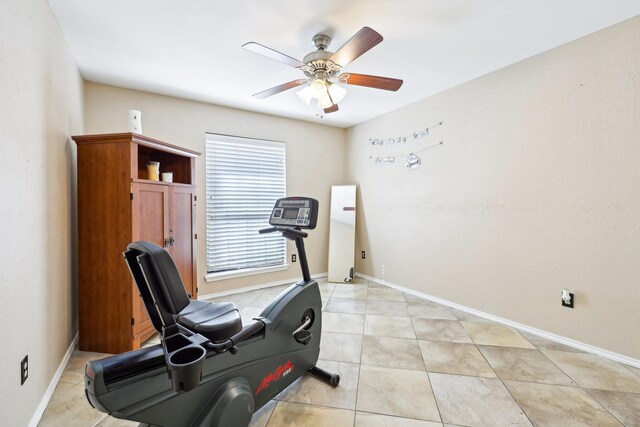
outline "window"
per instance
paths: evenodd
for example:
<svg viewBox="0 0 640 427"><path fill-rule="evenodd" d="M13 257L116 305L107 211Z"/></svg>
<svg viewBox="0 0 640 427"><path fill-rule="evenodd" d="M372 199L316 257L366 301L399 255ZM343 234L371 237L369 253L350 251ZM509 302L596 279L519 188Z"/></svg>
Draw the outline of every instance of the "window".
<svg viewBox="0 0 640 427"><path fill-rule="evenodd" d="M270 214L276 200L285 196L285 143L213 134L206 134L206 260L208 273L236 272L285 265L286 251L285 239L277 233L259 235L258 230L267 227Z"/></svg>

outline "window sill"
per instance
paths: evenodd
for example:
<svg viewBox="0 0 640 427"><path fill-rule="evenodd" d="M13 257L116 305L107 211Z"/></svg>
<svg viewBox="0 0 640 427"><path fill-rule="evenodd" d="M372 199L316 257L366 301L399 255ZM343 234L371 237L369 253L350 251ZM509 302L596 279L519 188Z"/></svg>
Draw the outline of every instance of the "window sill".
<svg viewBox="0 0 640 427"><path fill-rule="evenodd" d="M207 283L212 282L254 275L278 271L288 270L289 264L280 265L260 268L236 270L228 272L216 273L209 273L205 275L205 280Z"/></svg>

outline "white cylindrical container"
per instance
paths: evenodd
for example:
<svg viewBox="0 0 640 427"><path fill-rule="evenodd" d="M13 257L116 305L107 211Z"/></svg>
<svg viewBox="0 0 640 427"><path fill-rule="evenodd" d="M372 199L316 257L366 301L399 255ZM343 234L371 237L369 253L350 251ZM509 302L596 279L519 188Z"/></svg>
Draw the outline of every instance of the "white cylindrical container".
<svg viewBox="0 0 640 427"><path fill-rule="evenodd" d="M165 182L169 182L169 183L173 182L173 173L171 172L164 172L160 175L162 175L162 181Z"/></svg>
<svg viewBox="0 0 640 427"><path fill-rule="evenodd" d="M135 133L142 134L141 117L141 112L138 110L129 110L129 132Z"/></svg>

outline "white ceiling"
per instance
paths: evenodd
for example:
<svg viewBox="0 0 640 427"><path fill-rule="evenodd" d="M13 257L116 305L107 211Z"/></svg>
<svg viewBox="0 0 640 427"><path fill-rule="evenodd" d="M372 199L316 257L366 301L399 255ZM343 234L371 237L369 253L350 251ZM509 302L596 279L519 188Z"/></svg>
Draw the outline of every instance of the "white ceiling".
<svg viewBox="0 0 640 427"><path fill-rule="evenodd" d="M83 77L92 81L342 127L351 126L640 14L640 0L278 0L134 0L49 0ZM350 85L338 112L319 118L296 98L294 89L263 99L253 99L252 94L304 76L301 71L242 49L241 44L254 41L301 60L308 53L314 50L310 39L318 32L328 32L334 39L328 50L335 51L363 26L370 26L384 37L384 41L347 66L345 71L404 79L404 86L396 93Z"/></svg>

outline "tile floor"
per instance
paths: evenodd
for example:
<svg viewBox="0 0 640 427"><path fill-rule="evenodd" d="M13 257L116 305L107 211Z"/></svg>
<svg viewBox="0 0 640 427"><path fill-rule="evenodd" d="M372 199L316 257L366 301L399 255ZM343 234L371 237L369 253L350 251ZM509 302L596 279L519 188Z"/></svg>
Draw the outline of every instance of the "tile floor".
<svg viewBox="0 0 640 427"><path fill-rule="evenodd" d="M323 332L319 366L341 375L341 385L335 390L313 378L301 378L253 416L251 427L304 426L356 427L535 426L640 426L640 369L627 366L528 334L379 285L360 280L355 284L333 284L320 281L323 304ZM133 422L118 420L92 409L85 400L83 386L83 368L87 361L104 355L75 351L41 421L39 426L137 426ZM247 320L256 315L285 287L280 287L237 294L221 299L234 302Z"/></svg>

